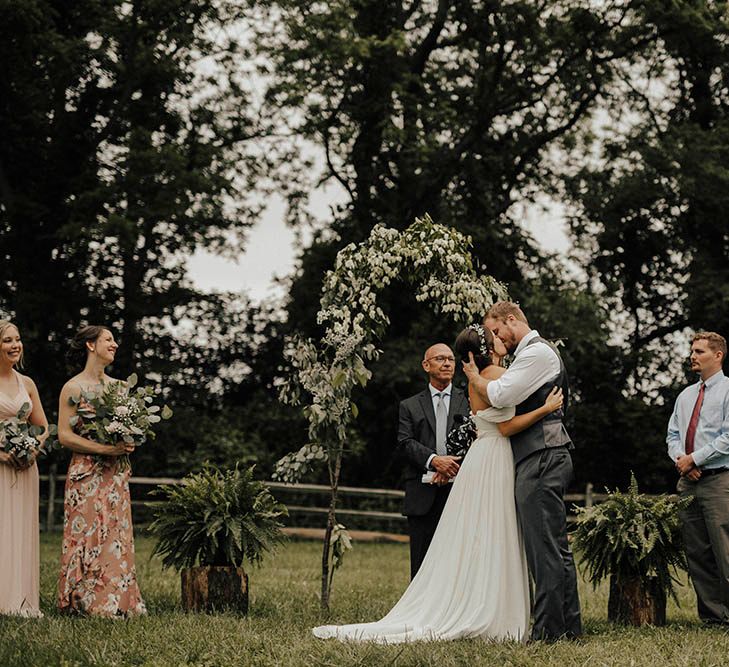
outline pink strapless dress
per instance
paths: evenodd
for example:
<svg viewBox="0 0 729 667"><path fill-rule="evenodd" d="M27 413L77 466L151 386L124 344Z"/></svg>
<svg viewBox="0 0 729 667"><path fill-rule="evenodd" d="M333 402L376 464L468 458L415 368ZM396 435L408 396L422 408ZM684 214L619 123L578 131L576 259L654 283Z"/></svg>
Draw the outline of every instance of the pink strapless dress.
<svg viewBox="0 0 729 667"><path fill-rule="evenodd" d="M17 471L9 465L0 464L0 613L34 617L42 616L39 607L39 511L38 507L39 489L38 469L35 464L26 470ZM18 393L13 397L0 393L0 420L16 416L23 403L31 403L31 399L18 373L14 371L17 381Z"/></svg>

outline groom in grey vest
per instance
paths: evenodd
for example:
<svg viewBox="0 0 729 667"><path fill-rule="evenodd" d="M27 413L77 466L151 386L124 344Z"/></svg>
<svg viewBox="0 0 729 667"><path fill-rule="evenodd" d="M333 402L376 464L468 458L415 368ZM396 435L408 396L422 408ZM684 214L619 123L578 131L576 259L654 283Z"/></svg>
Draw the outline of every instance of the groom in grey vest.
<svg viewBox="0 0 729 667"><path fill-rule="evenodd" d="M518 305L511 302L500 302L493 305L484 318L484 325L500 338L515 358L508 370L497 381L488 381L480 377L474 363L464 364L464 371L477 392L489 405L500 408L515 406L517 415L527 413L543 405L548 394L556 386L561 387L564 395L564 407L510 438L516 466L515 493L529 570L534 583L532 639L552 641L565 637L574 638L581 634L581 619L574 560L568 543L566 513L563 497L572 478L573 472L570 450L573 446L562 420L568 404L569 388L567 372L557 349L532 329Z"/></svg>

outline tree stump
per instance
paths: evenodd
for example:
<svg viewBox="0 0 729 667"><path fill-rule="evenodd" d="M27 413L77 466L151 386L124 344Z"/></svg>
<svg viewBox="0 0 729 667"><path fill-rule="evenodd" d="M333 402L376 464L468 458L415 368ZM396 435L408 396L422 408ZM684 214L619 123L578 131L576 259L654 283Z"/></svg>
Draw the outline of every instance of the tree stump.
<svg viewBox="0 0 729 667"><path fill-rule="evenodd" d="M199 566L181 570L181 596L183 608L187 611L201 612L226 611L232 611L243 614L247 614L248 608L248 577L242 568L218 566Z"/></svg>
<svg viewBox="0 0 729 667"><path fill-rule="evenodd" d="M608 608L608 620L615 622L637 626L648 625L661 626L666 624L666 592L660 586L657 580L647 583L639 577L623 578L619 580L614 574L610 580L610 586Z"/></svg>

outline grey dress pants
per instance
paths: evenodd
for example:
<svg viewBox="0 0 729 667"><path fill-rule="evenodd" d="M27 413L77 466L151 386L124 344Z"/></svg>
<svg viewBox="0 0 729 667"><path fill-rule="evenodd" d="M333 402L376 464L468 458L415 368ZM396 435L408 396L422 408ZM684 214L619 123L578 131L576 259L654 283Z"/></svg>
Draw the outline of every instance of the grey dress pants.
<svg viewBox="0 0 729 667"><path fill-rule="evenodd" d="M554 640L579 636L582 632L575 563L567 539L567 526L564 496L573 475L573 468L570 453L566 447L555 447L537 451L520 462L516 467L515 490L517 510L522 529L528 566L533 585L533 624L531 638L538 640Z"/></svg>
<svg viewBox="0 0 729 667"><path fill-rule="evenodd" d="M677 491L683 497L693 497L694 500L688 508L680 512L680 516L689 574L696 592L699 618L708 623L729 624L729 470L716 474L705 474L696 483L682 477L677 484Z"/></svg>

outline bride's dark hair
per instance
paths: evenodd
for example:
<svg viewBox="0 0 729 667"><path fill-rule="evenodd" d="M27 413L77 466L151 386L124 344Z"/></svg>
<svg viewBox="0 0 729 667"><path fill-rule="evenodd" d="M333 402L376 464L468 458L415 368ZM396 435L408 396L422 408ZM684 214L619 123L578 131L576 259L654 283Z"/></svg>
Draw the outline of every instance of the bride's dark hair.
<svg viewBox="0 0 729 667"><path fill-rule="evenodd" d="M463 361L469 362L469 352L473 353L475 363L480 371L492 364L491 354L494 348L493 335L490 330L480 325L471 325L460 332L456 339L454 346L455 351Z"/></svg>

